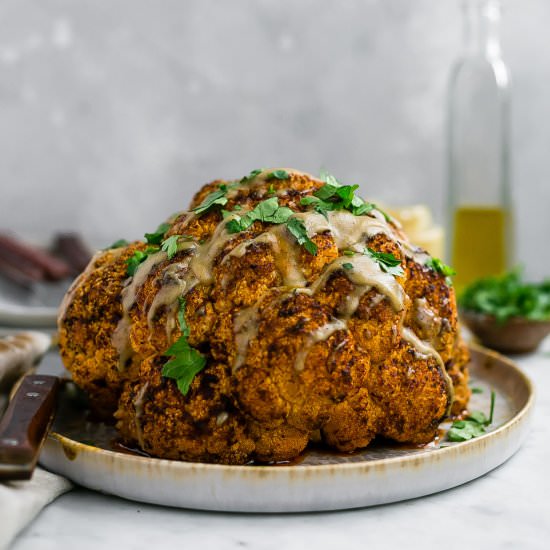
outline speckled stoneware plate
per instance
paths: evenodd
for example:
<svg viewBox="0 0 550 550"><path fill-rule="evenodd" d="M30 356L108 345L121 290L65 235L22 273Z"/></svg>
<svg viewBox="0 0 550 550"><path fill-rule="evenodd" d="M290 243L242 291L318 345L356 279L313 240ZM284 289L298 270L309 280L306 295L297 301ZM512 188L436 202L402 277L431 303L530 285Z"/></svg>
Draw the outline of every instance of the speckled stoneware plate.
<svg viewBox="0 0 550 550"><path fill-rule="evenodd" d="M474 346L472 350L471 374L472 385L481 388L484 392L473 394L470 406L471 410L489 411L491 388L497 393L494 422L486 435L463 443L446 443L445 430L449 425L442 425L441 438L421 448L377 443L362 452L349 455L335 454L320 450L311 450L293 464L269 466L226 466L162 460L117 451L113 443L117 436L113 429L86 421L83 411L69 412L66 407L75 406L65 400L41 456L42 465L88 488L139 501L171 506L207 510L241 512L295 512L333 510L370 506L418 497L452 488L481 476L503 463L517 451L527 435L534 397L530 381L511 361L492 352Z"/></svg>

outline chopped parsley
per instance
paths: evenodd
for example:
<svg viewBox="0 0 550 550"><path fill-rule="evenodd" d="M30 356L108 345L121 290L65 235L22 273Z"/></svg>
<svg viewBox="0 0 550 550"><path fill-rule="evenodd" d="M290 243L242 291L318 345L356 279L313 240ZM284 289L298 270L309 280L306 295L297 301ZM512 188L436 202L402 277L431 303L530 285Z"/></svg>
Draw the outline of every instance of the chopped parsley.
<svg viewBox="0 0 550 550"><path fill-rule="evenodd" d="M338 210L347 210L357 216L365 215L378 207L373 203L367 203L355 193L359 186L357 185L341 185L335 177L326 172L322 172L321 177L325 184L312 194L313 196L303 197L300 202L302 206L313 206L314 210L328 218L328 212ZM386 213L382 213L388 221L389 219Z"/></svg>
<svg viewBox="0 0 550 550"><path fill-rule="evenodd" d="M521 317L526 319L542 321L550 320L550 279L540 283L529 283L522 281L520 270L515 270L511 272L498 277L489 277L477 280L466 288L459 298L459 305L464 309L474 311L492 316L500 323L504 324L512 317Z"/></svg>
<svg viewBox="0 0 550 550"><path fill-rule="evenodd" d="M483 412L477 411L473 411L463 420L454 421L447 433L447 438L449 441L458 442L466 441L482 435L486 433L486 428L493 423L493 419L496 393L495 395L494 389L491 393L490 412L488 418Z"/></svg>
<svg viewBox="0 0 550 550"><path fill-rule="evenodd" d="M104 250L115 249L125 247L129 244L129 243L130 242L125 239L119 239L113 243L108 247Z"/></svg>
<svg viewBox="0 0 550 550"><path fill-rule="evenodd" d="M276 224L285 224L289 232L296 238L297 242L313 255L317 255L317 246L309 237L305 226L301 220L294 217L294 213L289 207L280 206L277 197L272 197L261 202L251 211L247 212L242 216L237 215L225 225L229 233L237 233L248 230L252 224L257 221Z"/></svg>
<svg viewBox="0 0 550 550"><path fill-rule="evenodd" d="M349 250L344 250L343 254L351 257L355 255L355 251L351 250L347 249Z"/></svg>
<svg viewBox="0 0 550 550"><path fill-rule="evenodd" d="M158 252L158 247L151 246L143 250L136 250L131 257L126 260L127 270L127 276L133 276L140 264L144 262L151 254Z"/></svg>
<svg viewBox="0 0 550 550"><path fill-rule="evenodd" d="M229 233L238 233L246 230L256 221L260 221L278 224L285 223L293 216L294 212L290 209L286 207L280 207L276 196L259 203L252 211L248 212L241 217L237 215L234 219L228 222L226 226Z"/></svg>
<svg viewBox="0 0 550 550"><path fill-rule="evenodd" d="M221 185L219 189L208 194L203 201L199 206L194 208L193 210L197 215L201 215L216 206L223 206L227 204L228 200L226 196L228 188L226 185Z"/></svg>
<svg viewBox="0 0 550 550"><path fill-rule="evenodd" d="M243 177L240 181L241 184L245 184L248 183L254 179L264 171L261 169L256 169L251 171L249 175Z"/></svg>
<svg viewBox="0 0 550 550"><path fill-rule="evenodd" d="M144 237L145 237L147 243L153 245L160 245L163 239L165 234L170 228L170 224L166 223L161 223L158 227L154 232L150 233L145 233Z"/></svg>
<svg viewBox="0 0 550 550"><path fill-rule="evenodd" d="M451 267L438 258L433 257L428 259L425 263L426 266L446 277L448 277L456 275L456 271Z"/></svg>
<svg viewBox="0 0 550 550"><path fill-rule="evenodd" d="M176 253L178 249L178 241L182 235L172 235L163 241L161 246L161 250L167 253L168 259L171 259Z"/></svg>
<svg viewBox="0 0 550 550"><path fill-rule="evenodd" d="M279 169L268 173L266 176L266 180L268 181L272 179L285 180L290 179L290 174L285 170Z"/></svg>
<svg viewBox="0 0 550 550"><path fill-rule="evenodd" d="M307 230L303 222L299 218L292 217L286 222L286 226L289 232L294 236L297 241L299 245L303 246L306 251L315 257L317 255L318 249L317 245L310 239L308 235Z"/></svg>
<svg viewBox="0 0 550 550"><path fill-rule="evenodd" d="M395 276L404 276L404 271L401 265L401 260L393 255L392 253L377 252L372 249L367 247L365 248L363 253L371 258L377 262L382 270L387 273L391 274Z"/></svg>
<svg viewBox="0 0 550 550"><path fill-rule="evenodd" d="M354 266L353 265L352 263L345 263L341 266L345 269L348 270L352 270Z"/></svg>
<svg viewBox="0 0 550 550"><path fill-rule="evenodd" d="M189 345L188 340L190 334L190 330L185 318L186 299L179 298L180 305L178 313L178 319L182 335L168 349L163 355L171 358L163 365L162 374L164 377L174 379L180 392L185 396L188 392L191 384L194 378L206 365L206 358L197 350Z"/></svg>
<svg viewBox="0 0 550 550"><path fill-rule="evenodd" d="M479 387L471 387L471 390L473 394L479 394L483 393L483 389Z"/></svg>

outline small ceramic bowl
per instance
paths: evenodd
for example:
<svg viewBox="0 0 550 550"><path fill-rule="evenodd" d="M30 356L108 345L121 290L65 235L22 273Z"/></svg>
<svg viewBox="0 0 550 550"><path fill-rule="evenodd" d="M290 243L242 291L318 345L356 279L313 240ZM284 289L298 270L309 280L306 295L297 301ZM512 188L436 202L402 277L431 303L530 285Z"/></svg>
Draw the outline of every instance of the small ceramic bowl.
<svg viewBox="0 0 550 550"><path fill-rule="evenodd" d="M499 324L494 317L474 311L460 309L460 318L469 329L485 346L504 353L513 354L529 353L535 351L543 340L550 332L550 321L537 321L519 317L512 317L503 324Z"/></svg>

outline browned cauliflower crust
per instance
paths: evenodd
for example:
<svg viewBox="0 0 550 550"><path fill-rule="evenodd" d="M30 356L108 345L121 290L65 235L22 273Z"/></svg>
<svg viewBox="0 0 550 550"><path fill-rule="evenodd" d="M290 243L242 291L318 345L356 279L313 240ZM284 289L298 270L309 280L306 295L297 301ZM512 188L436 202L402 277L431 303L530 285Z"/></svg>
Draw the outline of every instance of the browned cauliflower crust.
<svg viewBox="0 0 550 550"><path fill-rule="evenodd" d="M138 243L99 253L69 291L59 318L61 354L76 383L88 393L93 407L105 417L114 414L122 440L160 458L233 464L292 460L312 441L320 441L340 451L352 451L367 446L377 435L401 442L424 443L433 439L443 418L464 411L468 402L468 352L459 335L454 291L442 274L432 267L428 254L410 244L397 223L374 208L358 216L345 209L320 213L300 203L326 184L321 180L295 170L281 170L282 178L272 177L273 171L263 171L239 183L218 180L201 188L190 205L193 210L222 188L227 202L202 212L183 212L170 217L163 239L182 235L173 254ZM229 233L227 224L273 196L280 206L292 209L318 250L315 255L299 244L285 224L256 221L240 232ZM162 375L169 347L183 335L180 316L183 297L189 344L206 358L206 366L193 377L188 393L182 392L175 380ZM390 272L367 250L392 255L402 270ZM127 263L137 250L149 254L130 277L127 273Z"/></svg>

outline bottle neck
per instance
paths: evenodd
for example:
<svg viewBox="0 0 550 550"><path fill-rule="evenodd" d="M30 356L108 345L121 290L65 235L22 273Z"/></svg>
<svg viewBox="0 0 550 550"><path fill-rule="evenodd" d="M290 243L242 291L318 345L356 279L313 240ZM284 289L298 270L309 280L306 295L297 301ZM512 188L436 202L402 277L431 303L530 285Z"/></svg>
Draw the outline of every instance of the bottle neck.
<svg viewBox="0 0 550 550"><path fill-rule="evenodd" d="M470 56L481 56L489 59L500 58L501 52L499 34L499 29L501 6L499 0L463 0L464 18L464 41L466 54Z"/></svg>

